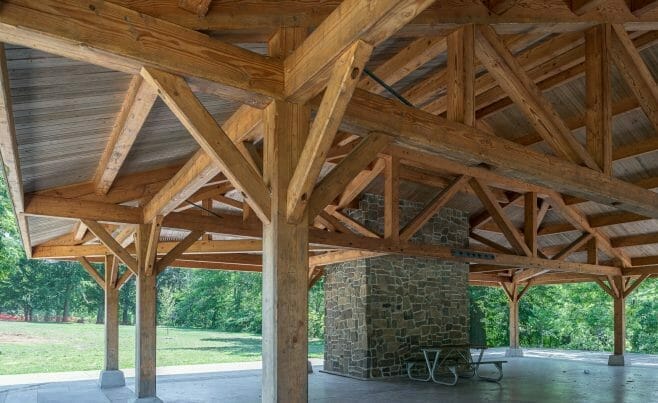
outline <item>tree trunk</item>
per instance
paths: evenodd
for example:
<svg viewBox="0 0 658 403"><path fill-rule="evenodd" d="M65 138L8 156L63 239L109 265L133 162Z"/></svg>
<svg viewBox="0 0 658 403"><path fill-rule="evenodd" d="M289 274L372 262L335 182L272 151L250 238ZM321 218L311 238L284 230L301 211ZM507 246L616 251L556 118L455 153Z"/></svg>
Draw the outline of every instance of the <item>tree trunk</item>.
<svg viewBox="0 0 658 403"><path fill-rule="evenodd" d="M66 287L66 290L64 296L64 302L62 312L62 316L61 320L65 323L69 321L69 314L70 296L71 292L72 284L73 283L69 282Z"/></svg>
<svg viewBox="0 0 658 403"><path fill-rule="evenodd" d="M124 325L130 325L131 323L130 324L128 313L129 315L127 304L124 304L122 308L122 319L121 324Z"/></svg>
<svg viewBox="0 0 658 403"><path fill-rule="evenodd" d="M98 306L97 313L96 324L103 324L104 322L104 301L101 301Z"/></svg>

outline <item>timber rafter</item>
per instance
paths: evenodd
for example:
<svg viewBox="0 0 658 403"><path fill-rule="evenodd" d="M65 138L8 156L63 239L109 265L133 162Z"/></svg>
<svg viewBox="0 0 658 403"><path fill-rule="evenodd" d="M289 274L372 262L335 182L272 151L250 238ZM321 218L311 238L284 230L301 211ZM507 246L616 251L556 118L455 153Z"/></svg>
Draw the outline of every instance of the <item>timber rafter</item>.
<svg viewBox="0 0 658 403"><path fill-rule="evenodd" d="M632 273L639 278L632 288L654 273L638 272L658 258L630 258L626 247L658 243L655 233L610 237L602 227L658 218L658 180L649 177L634 183L613 176L614 162L658 150L658 141L612 149L612 120L638 109L658 128L656 83L639 53L658 42L658 9L651 2L534 0L470 2L436 2L431 0L323 1L311 14L308 2L289 1L275 9L264 2L260 8L252 4L162 1L156 9L150 0L79 1L75 0L6 0L0 10L0 40L83 61L134 75L92 182L24 194L12 116L8 74L3 65L1 125L5 126L0 148L25 246L39 258L80 258L114 253L133 271L140 259L147 261L146 272L157 274L170 265L260 268L261 264L243 256L209 258L201 255L262 253L262 225L271 223L272 188L263 168L269 160L263 155L266 112L274 102L296 102L315 112L309 135L301 149L282 210L291 225L308 215L310 248L323 251L309 259L309 285L318 280L327 264L388 254L409 254L477 264L472 281L511 284L541 284L558 278L595 280ZM202 148L183 165L145 173L120 176L120 170L159 95ZM477 196L485 210L471 217L471 236L479 246L460 251L409 242L439 209L464 194ZM376 47L394 36L411 38L400 51L375 66L372 72L388 85L397 85L445 52L448 60L401 92L419 107L400 104L372 77L361 74ZM264 55L230 44L249 30L263 36L293 20L313 32L283 54ZM562 119L544 92L585 75L588 83L587 114L580 119ZM382 235L351 218L347 210L365 189L376 186L382 181L385 198L384 230ZM515 103L535 130L511 140L500 137L485 119ZM31 248L27 218L31 216L65 218L77 223L70 233ZM433 186L434 196L418 216L401 226L399 206L403 181ZM208 93L243 103L223 125L215 121L194 93ZM611 102L609 64L615 64L633 96ZM541 236L576 230L581 235L570 243L541 248ZM149 242L138 257L132 244L136 228L148 228ZM612 207L613 211L587 216L576 205L590 201ZM161 228L184 230L188 234L176 244L158 239ZM250 247L233 245L213 238L216 234L240 238ZM542 224L549 211L567 221ZM511 212L524 208L524 224L515 223ZM572 133L583 126L587 132L585 145ZM217 204L241 210L240 217L216 208ZM528 146L544 142L556 156ZM602 264L592 257L599 252L613 260ZM488 238L487 231L502 232L504 241ZM576 255L587 249L588 263ZM610 44L610 54L596 55ZM219 31L210 36L195 30ZM236 189L238 198L226 194Z"/></svg>

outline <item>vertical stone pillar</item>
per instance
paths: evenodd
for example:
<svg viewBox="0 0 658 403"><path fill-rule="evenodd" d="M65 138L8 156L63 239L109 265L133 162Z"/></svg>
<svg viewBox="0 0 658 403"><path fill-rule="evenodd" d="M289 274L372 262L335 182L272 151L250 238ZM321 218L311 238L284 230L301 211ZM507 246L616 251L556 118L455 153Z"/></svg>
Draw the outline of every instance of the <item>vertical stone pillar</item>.
<svg viewBox="0 0 658 403"><path fill-rule="evenodd" d="M422 349L451 344L466 344L469 340L468 264L411 256L388 255L325 266L325 354L324 371L361 379L403 376L407 374L406 361L423 360ZM412 236L411 242L462 248L468 246L468 213L444 207ZM348 209L349 216L373 231L383 233L385 226L385 201L382 196L365 193L360 201L358 209ZM403 228L425 209L423 204L400 200L400 224Z"/></svg>
<svg viewBox="0 0 658 403"><path fill-rule="evenodd" d="M308 220L307 213L298 222L288 223L286 216L288 186L307 137L310 113L306 106L275 100L264 111L264 178L266 185L271 191L271 222L263 227L263 357L262 402L306 402L308 398L308 385L307 362L308 353L307 326ZM305 32L302 28L281 28L270 41L270 52L272 56L284 57L303 40Z"/></svg>
<svg viewBox="0 0 658 403"><path fill-rule="evenodd" d="M112 255L105 256L105 271L104 276L105 288L104 305L105 303L104 336L105 341L104 362L104 368L99 377L99 384L101 388L108 388L125 386L125 378L123 372L119 370L119 323L118 316L119 300L118 295L119 291L116 285L118 270L118 263L116 258Z"/></svg>
<svg viewBox="0 0 658 403"><path fill-rule="evenodd" d="M623 294L624 286L622 276L614 278L616 288L619 292L620 296L614 299L614 347L613 354L609 356L608 366L622 366L626 365L625 352L626 330L625 319L625 298Z"/></svg>
<svg viewBox="0 0 658 403"><path fill-rule="evenodd" d="M515 291L513 299L509 301L509 335L510 343L509 347L506 352L506 357L523 357L523 351L520 347L519 334L519 300L518 295Z"/></svg>
<svg viewBox="0 0 658 403"><path fill-rule="evenodd" d="M136 280L136 305L135 348L135 392L138 402L162 402L156 395L156 301L157 293L156 284L157 274L147 272L146 251L149 235L149 225L141 224L137 231L136 244L138 259L138 274Z"/></svg>

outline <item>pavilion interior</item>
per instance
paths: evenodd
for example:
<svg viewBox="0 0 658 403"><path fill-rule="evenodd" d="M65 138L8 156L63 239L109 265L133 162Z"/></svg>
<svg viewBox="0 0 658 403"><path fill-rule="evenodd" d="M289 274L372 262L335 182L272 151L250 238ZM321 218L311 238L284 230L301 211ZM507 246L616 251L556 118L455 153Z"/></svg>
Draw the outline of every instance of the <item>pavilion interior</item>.
<svg viewBox="0 0 658 403"><path fill-rule="evenodd" d="M264 352L263 401L305 401L308 388L305 360L305 293L333 264L389 254L418 256L469 263L469 284L502 287L511 301L511 349L518 348L518 301L532 285L595 281L614 299L615 347L611 364L624 364L624 301L645 279L658 274L658 84L658 1L592 0L315 0L311 1L107 0L8 0L0 2L0 75L0 149L9 190L26 253L32 258L78 260L110 295L134 275L138 281L138 367L135 387L139 397L155 397L155 342L147 336L154 331L155 277L168 267L262 271L264 288ZM444 206L469 213L469 246L463 250L411 242L410 237ZM375 231L347 215L365 192L384 196L385 231ZM411 223L400 224L399 200L413 201L427 206ZM111 268L102 277L91 263L104 263ZM105 371L117 370L107 356Z"/></svg>

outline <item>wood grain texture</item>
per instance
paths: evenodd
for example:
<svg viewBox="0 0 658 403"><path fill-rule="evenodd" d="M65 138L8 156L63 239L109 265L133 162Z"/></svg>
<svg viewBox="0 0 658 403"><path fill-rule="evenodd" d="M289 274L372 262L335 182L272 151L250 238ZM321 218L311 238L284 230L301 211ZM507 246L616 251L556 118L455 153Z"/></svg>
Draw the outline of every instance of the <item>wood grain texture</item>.
<svg viewBox="0 0 658 403"><path fill-rule="evenodd" d="M510 141L505 140L455 122L401 105L393 101L357 89L345 114L345 120L361 130L380 131L392 135L398 145L424 150L430 153L447 155L452 159L472 163L474 160L488 165L490 171L531 184L547 187L566 194L583 197L607 205L613 205L619 209L658 218L658 196L654 193L628 183L550 156L536 152Z"/></svg>
<svg viewBox="0 0 658 403"><path fill-rule="evenodd" d="M94 179L96 186L96 193L104 195L108 192L119 172L133 145L157 98L157 92L139 76L135 76L131 82L120 111L96 171Z"/></svg>
<svg viewBox="0 0 658 403"><path fill-rule="evenodd" d="M197 141L201 147L220 169L236 188L243 192L257 215L264 222L269 221L270 200L268 191L265 187L261 176L240 152L231 139L202 105L182 78L162 71L143 69L141 73L145 80L158 89L158 93L163 100Z"/></svg>
<svg viewBox="0 0 658 403"><path fill-rule="evenodd" d="M658 86L651 72L645 63L636 47L623 26L613 24L610 45L610 51L612 58L622 77L637 99L642 109L655 129L658 130Z"/></svg>
<svg viewBox="0 0 658 403"><path fill-rule="evenodd" d="M597 165L581 144L577 142L561 118L536 86L533 80L529 77L506 47L494 30L489 27L481 27L477 30L476 53L478 58L515 103L524 113L530 122L546 142L560 155L575 163L583 163L593 169L598 169Z"/></svg>
<svg viewBox="0 0 658 403"><path fill-rule="evenodd" d="M74 0L57 1L47 0L36 2L25 0L17 0L4 3L0 14L0 39L10 43L34 47L44 51L137 75L144 65L177 74L205 79L270 96L279 96L283 91L283 71L281 63L249 51L210 38L206 35L156 19L106 1L94 0L90 3Z"/></svg>
<svg viewBox="0 0 658 403"><path fill-rule="evenodd" d="M610 80L610 70L611 62L608 51L611 38L611 29L609 25L601 25L588 29L585 34L585 43L586 55L585 59L586 79L586 115L585 119L586 125L587 147L590 154L594 159L601 171L605 174L612 175L612 90Z"/></svg>
<svg viewBox="0 0 658 403"><path fill-rule="evenodd" d="M336 62L330 77L327 83L327 87L310 129L308 137L288 189L287 215L290 221L295 221L300 218L307 206L318 177L325 162L327 154L332 144L346 108L372 50L372 46L362 41L356 41Z"/></svg>
<svg viewBox="0 0 658 403"><path fill-rule="evenodd" d="M287 199L290 184L309 134L310 110L308 106L274 100L264 111L264 180L271 192L271 205L267 207L272 220L263 223L263 315L263 353L262 399L266 401L301 402L308 400L308 377L306 365L299 365L306 363L308 352L308 315L307 311L308 283L309 217L306 211L295 224L288 222L286 214ZM285 57L302 43L305 33L303 29L297 28L279 29L269 43L270 55Z"/></svg>
<svg viewBox="0 0 658 403"><path fill-rule="evenodd" d="M12 98L4 44L0 42L0 155L3 165L3 172L11 200L14 214L18 225L23 247L28 258L31 258L31 247L30 234L26 217L23 214L25 207L23 184L16 136L16 132L14 120Z"/></svg>
<svg viewBox="0 0 658 403"><path fill-rule="evenodd" d="M287 97L297 102L306 101L315 96L326 83L335 60L356 40L360 39L372 45L376 46L391 36L426 8L432 4L433 0L348 0L343 2L334 10L284 62L285 78L285 92Z"/></svg>
<svg viewBox="0 0 658 403"><path fill-rule="evenodd" d="M116 285L116 274L118 270L118 265L114 255L106 255L104 264L105 272L104 309L104 371L111 371L119 370L119 291Z"/></svg>
<svg viewBox="0 0 658 403"><path fill-rule="evenodd" d="M342 192L349 192L348 196L344 193L339 205L347 204L357 196L372 179L381 172L381 166L378 171L372 170L362 175L363 171L389 143L391 137L378 133L372 133L365 138L336 166L317 184L314 190L308 207L309 215L314 217Z"/></svg>

